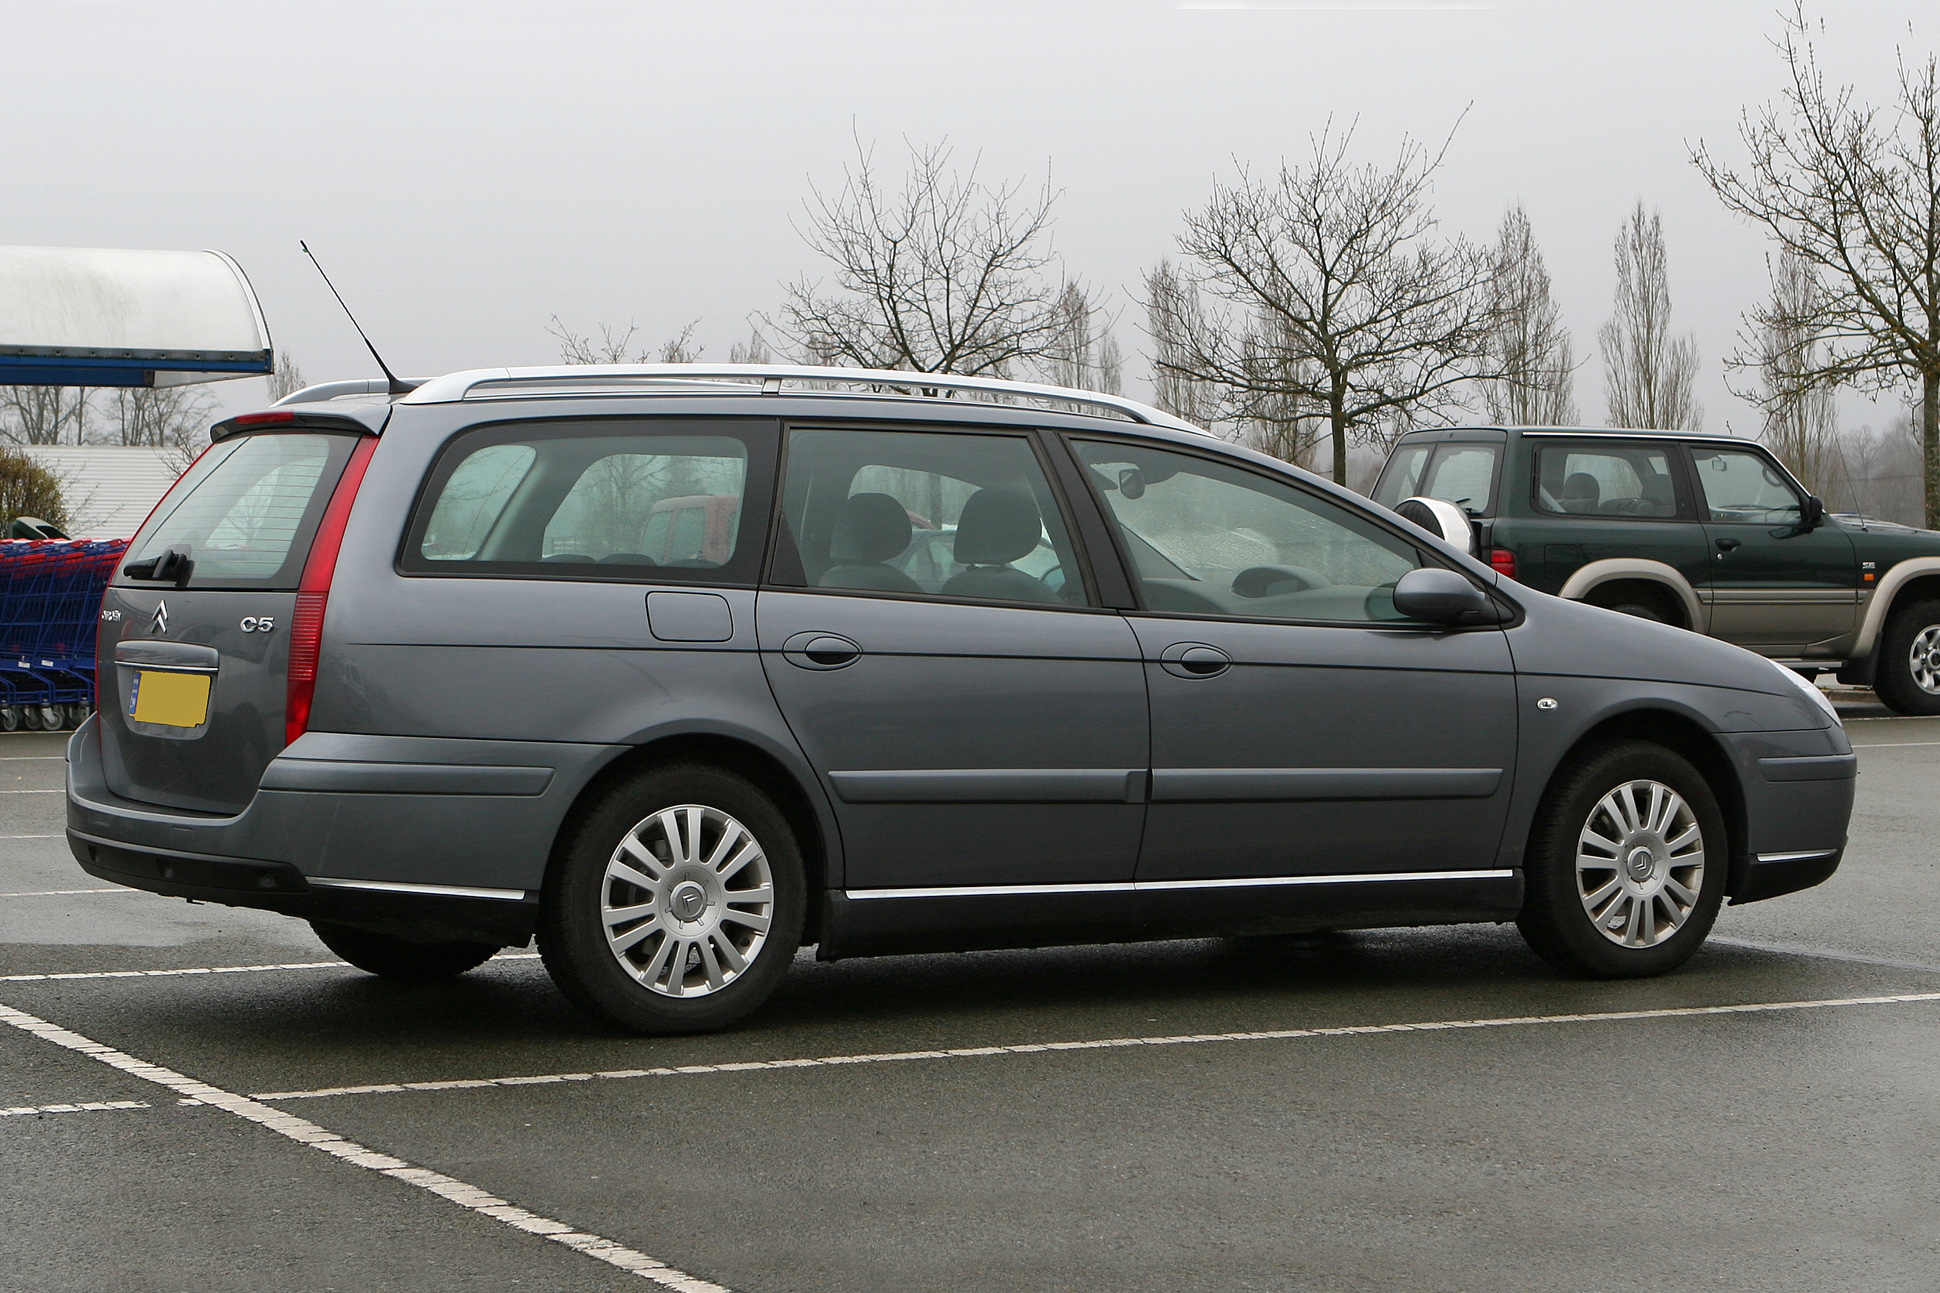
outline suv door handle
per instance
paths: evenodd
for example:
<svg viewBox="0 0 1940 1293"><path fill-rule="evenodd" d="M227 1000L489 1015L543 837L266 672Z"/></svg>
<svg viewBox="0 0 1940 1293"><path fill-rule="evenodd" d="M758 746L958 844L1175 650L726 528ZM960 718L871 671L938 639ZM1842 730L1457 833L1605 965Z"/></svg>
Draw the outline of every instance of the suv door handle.
<svg viewBox="0 0 1940 1293"><path fill-rule="evenodd" d="M858 660L863 651L858 644L842 636L824 632L807 631L792 635L782 643L782 655L790 663L802 668L816 670L832 670L846 667Z"/></svg>
<svg viewBox="0 0 1940 1293"><path fill-rule="evenodd" d="M1734 538L1718 538L1715 545L1724 553L1728 553L1742 546L1742 541Z"/></svg>
<svg viewBox="0 0 1940 1293"><path fill-rule="evenodd" d="M1167 672L1180 678L1199 679L1215 677L1227 671L1232 665L1232 658L1221 649L1201 643L1186 642L1171 645L1161 653L1161 667Z"/></svg>

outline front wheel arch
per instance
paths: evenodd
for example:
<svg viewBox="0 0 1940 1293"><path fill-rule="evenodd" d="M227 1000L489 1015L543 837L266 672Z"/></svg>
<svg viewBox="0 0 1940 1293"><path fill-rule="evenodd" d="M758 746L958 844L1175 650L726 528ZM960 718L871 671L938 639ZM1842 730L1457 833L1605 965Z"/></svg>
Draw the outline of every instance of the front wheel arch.
<svg viewBox="0 0 1940 1293"><path fill-rule="evenodd" d="M1704 779L1718 805L1727 833L1727 896L1739 893L1749 872L1749 819L1743 787L1731 758L1713 735L1687 716L1660 710L1633 710L1609 717L1583 733L1557 762L1543 788L1545 796L1560 775L1577 761L1588 746L1606 740L1631 738L1662 746L1691 763Z"/></svg>

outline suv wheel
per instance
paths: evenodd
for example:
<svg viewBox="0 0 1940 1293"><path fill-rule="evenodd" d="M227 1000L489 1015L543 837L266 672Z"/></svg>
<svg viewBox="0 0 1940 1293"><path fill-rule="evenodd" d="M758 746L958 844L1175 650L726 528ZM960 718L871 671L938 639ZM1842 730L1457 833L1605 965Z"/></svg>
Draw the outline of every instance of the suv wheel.
<svg viewBox="0 0 1940 1293"><path fill-rule="evenodd" d="M1940 600L1923 600L1894 611L1880 642L1874 689L1883 703L1898 713L1913 715L1940 715Z"/></svg>
<svg viewBox="0 0 1940 1293"><path fill-rule="evenodd" d="M1626 738L1589 747L1555 777L1538 811L1525 861L1526 891L1517 926L1532 949L1560 970L1595 977L1639 977L1665 973L1691 957L1708 935L1724 896L1728 851L1723 819L1707 783L1690 763L1661 746Z"/></svg>
<svg viewBox="0 0 1940 1293"><path fill-rule="evenodd" d="M793 832L772 802L746 779L709 765L682 765L647 771L615 786L570 827L548 877L540 919L539 946L547 970L562 991L582 1008L642 1034L698 1032L724 1028L760 1005L779 984L798 949L806 905L803 869Z"/></svg>
<svg viewBox="0 0 1940 1293"><path fill-rule="evenodd" d="M492 957L499 949L496 944L467 942L419 943L338 924L312 920L310 926L324 945L351 965L372 974L391 978L418 979L449 977L469 971Z"/></svg>

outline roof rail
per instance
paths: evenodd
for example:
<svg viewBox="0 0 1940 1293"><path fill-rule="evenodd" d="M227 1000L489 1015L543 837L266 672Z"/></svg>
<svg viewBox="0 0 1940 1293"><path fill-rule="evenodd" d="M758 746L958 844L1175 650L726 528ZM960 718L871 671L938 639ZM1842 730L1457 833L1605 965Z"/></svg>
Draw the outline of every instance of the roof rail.
<svg viewBox="0 0 1940 1293"><path fill-rule="evenodd" d="M885 370L787 365L694 363L688 364L592 365L471 370L430 379L399 401L410 404L458 402L465 399L556 394L634 394L714 391L725 394L781 394L786 387L794 394L854 394L859 393L897 398L949 398L955 395L1005 397L1005 401L1024 401L1101 410L1136 423L1208 435L1204 429L1145 404L1119 396L1036 383L972 376Z"/></svg>
<svg viewBox="0 0 1940 1293"><path fill-rule="evenodd" d="M391 397L391 386L385 379L357 379L320 383L302 388L275 402L279 405L299 404L327 401L343 397L360 395L381 397L388 402ZM424 384L424 380L401 379L401 383L414 389Z"/></svg>

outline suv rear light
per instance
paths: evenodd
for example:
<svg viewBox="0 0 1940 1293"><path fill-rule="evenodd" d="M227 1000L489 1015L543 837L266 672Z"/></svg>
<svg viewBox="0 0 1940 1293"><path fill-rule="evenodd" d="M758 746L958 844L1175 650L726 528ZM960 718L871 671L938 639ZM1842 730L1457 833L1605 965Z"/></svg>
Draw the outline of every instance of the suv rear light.
<svg viewBox="0 0 1940 1293"><path fill-rule="evenodd" d="M1492 568L1505 578L1514 579L1517 573L1516 556L1513 550L1498 547L1489 549L1488 560Z"/></svg>
<svg viewBox="0 0 1940 1293"><path fill-rule="evenodd" d="M307 731L313 697L325 611L343 534L366 468L377 444L376 437L363 437L347 463L321 519L301 576L290 632L286 708L286 746L293 743Z"/></svg>

